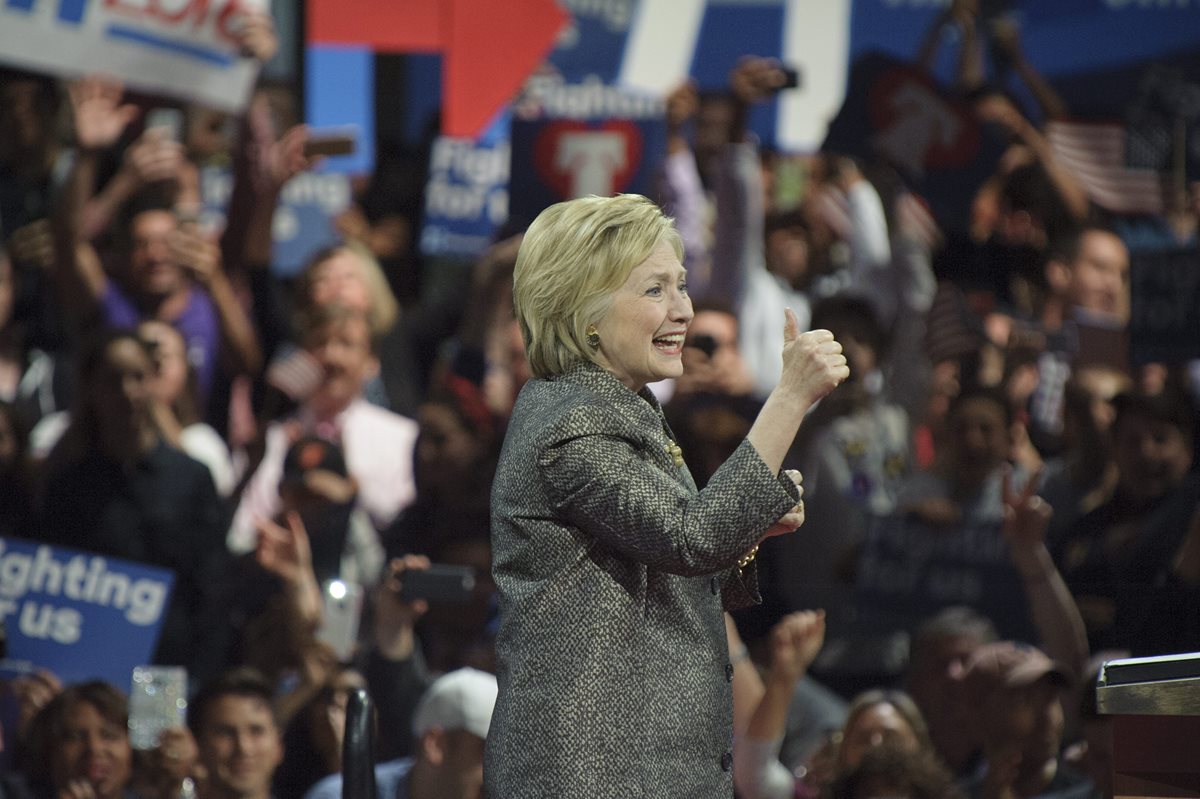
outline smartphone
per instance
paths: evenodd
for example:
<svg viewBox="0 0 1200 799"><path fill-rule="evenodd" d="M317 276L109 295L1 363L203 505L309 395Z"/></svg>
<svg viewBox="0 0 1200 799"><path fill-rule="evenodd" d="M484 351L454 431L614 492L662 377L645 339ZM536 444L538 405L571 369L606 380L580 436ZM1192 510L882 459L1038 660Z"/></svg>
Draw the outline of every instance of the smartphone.
<svg viewBox="0 0 1200 799"><path fill-rule="evenodd" d="M400 577L401 588L400 595L407 600L423 599L432 604L462 604L470 600L475 586L475 576L472 567L443 564L433 564L429 569L405 571Z"/></svg>
<svg viewBox="0 0 1200 799"><path fill-rule="evenodd" d="M801 76L798 68L790 65L785 65L781 68L784 75L784 81L777 91L799 88Z"/></svg>
<svg viewBox="0 0 1200 799"><path fill-rule="evenodd" d="M352 657L357 642L364 595L362 587L354 583L340 580L330 580L324 584L322 593L323 601L322 622L317 634L318 639L328 644L334 651L340 661L347 661Z"/></svg>
<svg viewBox="0 0 1200 799"><path fill-rule="evenodd" d="M138 666L133 669L128 706L128 727L131 746L138 750L154 749L158 744L160 734L166 729L185 725L187 706L187 671L184 667Z"/></svg>
<svg viewBox="0 0 1200 799"><path fill-rule="evenodd" d="M183 137L184 123L184 115L182 110L174 108L154 108L146 114L145 130L158 129L163 129L167 131L166 135L171 141L181 142Z"/></svg>
<svg viewBox="0 0 1200 799"><path fill-rule="evenodd" d="M338 133L340 134L318 135L311 135L305 143L303 151L306 157L352 155L356 149L356 137L349 133Z"/></svg>

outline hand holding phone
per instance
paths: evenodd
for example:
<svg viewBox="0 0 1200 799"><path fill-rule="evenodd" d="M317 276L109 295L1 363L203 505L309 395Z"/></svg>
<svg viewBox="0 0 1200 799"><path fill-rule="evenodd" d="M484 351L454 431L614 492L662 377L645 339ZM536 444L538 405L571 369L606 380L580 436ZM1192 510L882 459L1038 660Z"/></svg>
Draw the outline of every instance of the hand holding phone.
<svg viewBox="0 0 1200 799"><path fill-rule="evenodd" d="M128 706L128 724L130 743L134 749L145 750L153 749L158 746L160 735L167 729L183 726L186 720L187 700L187 670L181 667L149 666L134 667Z"/></svg>

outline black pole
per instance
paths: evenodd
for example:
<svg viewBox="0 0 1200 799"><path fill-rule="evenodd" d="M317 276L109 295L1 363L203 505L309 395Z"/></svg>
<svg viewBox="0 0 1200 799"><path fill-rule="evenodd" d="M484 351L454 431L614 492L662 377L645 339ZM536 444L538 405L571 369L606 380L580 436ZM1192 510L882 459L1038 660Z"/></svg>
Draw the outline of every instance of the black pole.
<svg viewBox="0 0 1200 799"><path fill-rule="evenodd" d="M343 746L343 799L377 799L374 766L374 708L369 695L365 689L359 689L350 694L348 701Z"/></svg>

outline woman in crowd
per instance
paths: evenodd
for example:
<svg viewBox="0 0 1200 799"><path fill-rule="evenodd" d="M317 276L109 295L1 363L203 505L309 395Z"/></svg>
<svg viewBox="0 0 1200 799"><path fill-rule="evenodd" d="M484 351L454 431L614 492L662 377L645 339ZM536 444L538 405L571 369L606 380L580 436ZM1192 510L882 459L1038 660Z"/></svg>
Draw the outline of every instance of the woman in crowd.
<svg viewBox="0 0 1200 799"><path fill-rule="evenodd" d="M745 734L735 740L735 775L739 795L747 799L784 799L795 796L817 796L828 787L829 782L856 768L867 753L879 746L890 746L911 754L920 752L932 755L933 749L925 723L913 700L901 691L870 690L860 694L849 704L845 723L833 739L837 742L831 764L820 763L829 752L817 752L799 772L804 778L797 778L778 758L785 732L788 712L797 682L803 677L824 643L825 619L823 611L805 611L788 615L772 629L770 640L771 665L764 676L761 698L751 714Z"/></svg>
<svg viewBox="0 0 1200 799"><path fill-rule="evenodd" d="M533 375L516 402L493 488L493 571L502 601L497 648L500 691L487 744L485 772L489 794L499 796L728 796L732 791L730 666L722 610L758 601L754 555L763 538L792 531L804 521L796 473L780 473L781 462L807 409L849 375L841 347L827 330L800 334L794 314L787 313L782 377L743 443L698 493L648 384L681 374L683 341L692 317L679 236L669 218L643 196L621 195L564 202L545 210L527 231L515 266L514 299Z"/></svg>

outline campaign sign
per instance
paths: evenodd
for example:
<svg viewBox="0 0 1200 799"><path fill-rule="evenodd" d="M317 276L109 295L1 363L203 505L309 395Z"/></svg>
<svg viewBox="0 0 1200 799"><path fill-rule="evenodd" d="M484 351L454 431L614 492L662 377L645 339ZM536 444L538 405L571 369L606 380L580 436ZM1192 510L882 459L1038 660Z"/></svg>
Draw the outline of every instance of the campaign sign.
<svg viewBox="0 0 1200 799"><path fill-rule="evenodd" d="M469 258L477 257L491 244L495 230L508 219L510 152L508 116L503 114L479 140L440 136L433 143L426 187L423 225L419 247L424 255Z"/></svg>
<svg viewBox="0 0 1200 799"><path fill-rule="evenodd" d="M170 571L74 550L10 538L0 538L0 613L7 635L7 657L0 661L0 677L12 677L39 669L49 669L65 683L100 678L120 687L128 685L133 667L150 662L165 614L174 578Z"/></svg>
<svg viewBox="0 0 1200 799"><path fill-rule="evenodd" d="M1193 247L1174 251L1135 253L1131 258L1131 313L1130 324L1131 358L1135 364L1154 362L1177 363L1200 357L1200 251Z"/></svg>
<svg viewBox="0 0 1200 799"><path fill-rule="evenodd" d="M97 72L112 75L140 91L199 102L225 111L241 111L248 101L259 66L253 60L239 56L236 33L245 12L265 10L266 0L53 0L0 0L0 61L69 78Z"/></svg>
<svg viewBox="0 0 1200 799"><path fill-rule="evenodd" d="M1001 133L979 124L970 106L952 98L919 69L887 56L872 53L853 64L846 101L830 125L822 150L869 159L882 158L897 168L911 187L930 203L934 217L951 230L965 230L972 199L979 186L993 173L1006 145Z"/></svg>
<svg viewBox="0 0 1200 799"><path fill-rule="evenodd" d="M335 218L349 207L352 192L349 178L346 174L305 172L291 179L283 190L273 219L272 232L273 240L271 270L282 277L292 277L302 269L317 250L338 243L341 239L334 225ZM208 231L218 231L225 226L225 213L232 190L233 178L232 171L224 167L206 167L201 170L202 226Z"/></svg>
<svg viewBox="0 0 1200 799"><path fill-rule="evenodd" d="M1004 637L1030 641L1033 633L1024 591L998 523L937 528L903 516L876 517L868 527L857 571L857 589L861 618L888 630L911 630L938 611L950 605L969 605L993 621Z"/></svg>
<svg viewBox="0 0 1200 799"><path fill-rule="evenodd" d="M608 196L619 193L655 194L655 176L665 156L666 146L665 122L659 108L658 115L645 117L540 118L515 120L513 124L512 174L510 186L511 216L520 224L528 224L545 208L557 202L589 195Z"/></svg>

